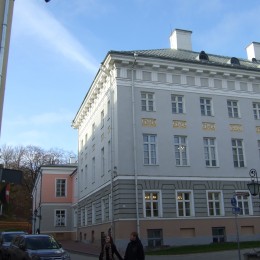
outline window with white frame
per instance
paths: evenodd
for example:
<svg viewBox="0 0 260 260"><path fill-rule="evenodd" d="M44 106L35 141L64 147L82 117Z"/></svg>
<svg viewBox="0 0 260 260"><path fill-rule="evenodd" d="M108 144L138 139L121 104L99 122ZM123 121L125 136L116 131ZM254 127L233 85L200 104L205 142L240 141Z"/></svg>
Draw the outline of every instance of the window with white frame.
<svg viewBox="0 0 260 260"><path fill-rule="evenodd" d="M94 201L92 204L92 224L95 224L96 222L96 204Z"/></svg>
<svg viewBox="0 0 260 260"><path fill-rule="evenodd" d="M104 146L101 150L101 176L104 176L105 170L105 157Z"/></svg>
<svg viewBox="0 0 260 260"><path fill-rule="evenodd" d="M214 167L217 166L217 154L216 143L216 139L211 137L205 137L203 138L204 150L204 154L206 166L210 167Z"/></svg>
<svg viewBox="0 0 260 260"><path fill-rule="evenodd" d="M220 191L208 191L207 193L207 197L208 215L211 216L220 216L224 215L223 201L222 194Z"/></svg>
<svg viewBox="0 0 260 260"><path fill-rule="evenodd" d="M234 100L227 100L228 116L231 118L239 118L239 112L238 101Z"/></svg>
<svg viewBox="0 0 260 260"><path fill-rule="evenodd" d="M66 179L56 179L56 197L66 197L66 189L67 183Z"/></svg>
<svg viewBox="0 0 260 260"><path fill-rule="evenodd" d="M107 120L111 119L110 118L111 110L111 104L109 99L107 102Z"/></svg>
<svg viewBox="0 0 260 260"><path fill-rule="evenodd" d="M102 110L101 113L101 128L105 127L104 126L104 110Z"/></svg>
<svg viewBox="0 0 260 260"><path fill-rule="evenodd" d="M182 95L178 95L172 94L171 96L172 112L172 113L176 114L180 114L184 113L184 97Z"/></svg>
<svg viewBox="0 0 260 260"><path fill-rule="evenodd" d="M108 166L108 172L111 171L111 142L109 139L108 143L107 154L107 166L108 164L107 168Z"/></svg>
<svg viewBox="0 0 260 260"><path fill-rule="evenodd" d="M88 165L85 165L84 174L84 187L87 188L88 180Z"/></svg>
<svg viewBox="0 0 260 260"><path fill-rule="evenodd" d="M85 217L85 226L87 226L88 222L87 223L88 219L87 215L88 213L87 207L86 205L84 209L85 213L84 215Z"/></svg>
<svg viewBox="0 0 260 260"><path fill-rule="evenodd" d="M177 204L176 202L177 209L177 213L179 217L187 217L194 216L193 198L193 196L192 191L178 191L176 192Z"/></svg>
<svg viewBox="0 0 260 260"><path fill-rule="evenodd" d="M88 134L85 134L85 149L87 149L87 144L88 138Z"/></svg>
<svg viewBox="0 0 260 260"><path fill-rule="evenodd" d="M92 160L92 183L96 182L95 181L95 157L93 157Z"/></svg>
<svg viewBox="0 0 260 260"><path fill-rule="evenodd" d="M178 135L174 136L174 146L175 158L175 162L177 166L186 166L188 165L188 161L187 144L187 137L185 136L176 136Z"/></svg>
<svg viewBox="0 0 260 260"><path fill-rule="evenodd" d="M110 221L112 218L112 196L113 195L109 194L109 199L108 197L109 201L108 204L109 202L109 210L108 208L109 211L108 216Z"/></svg>
<svg viewBox="0 0 260 260"><path fill-rule="evenodd" d="M260 119L260 102L253 102L252 106L253 104L253 111L254 119Z"/></svg>
<svg viewBox="0 0 260 260"><path fill-rule="evenodd" d="M85 209L83 206L81 209L81 227L85 226Z"/></svg>
<svg viewBox="0 0 260 260"><path fill-rule="evenodd" d="M240 214L243 215L251 215L253 214L252 210L252 206L250 198L248 191L247 192L243 191L236 191L236 198L237 204L236 206L240 208Z"/></svg>
<svg viewBox="0 0 260 260"><path fill-rule="evenodd" d="M107 199L103 198L101 200L101 216L102 222L104 222L106 217L106 200Z"/></svg>
<svg viewBox="0 0 260 260"><path fill-rule="evenodd" d="M233 158L234 167L245 167L244 153L243 146L243 140L241 139L233 139L231 140L232 144L232 148Z"/></svg>
<svg viewBox="0 0 260 260"><path fill-rule="evenodd" d="M66 226L66 210L55 210L55 226L59 227L63 227Z"/></svg>
<svg viewBox="0 0 260 260"><path fill-rule="evenodd" d="M149 218L154 218L159 217L161 216L160 201L160 192L158 191L144 191L144 217Z"/></svg>
<svg viewBox="0 0 260 260"><path fill-rule="evenodd" d="M213 115L212 110L212 99L210 98L201 97L200 99L200 103L201 115L204 116L211 116Z"/></svg>
<svg viewBox="0 0 260 260"><path fill-rule="evenodd" d="M150 92L141 92L141 107L142 111L155 111L155 104L154 97L154 93Z"/></svg>
<svg viewBox="0 0 260 260"><path fill-rule="evenodd" d="M143 134L143 140L144 158L144 164L147 165L156 165L157 163L157 146L156 139L157 141L157 136L153 134Z"/></svg>
<svg viewBox="0 0 260 260"><path fill-rule="evenodd" d="M96 138L95 137L96 125L94 122L92 125L92 139Z"/></svg>

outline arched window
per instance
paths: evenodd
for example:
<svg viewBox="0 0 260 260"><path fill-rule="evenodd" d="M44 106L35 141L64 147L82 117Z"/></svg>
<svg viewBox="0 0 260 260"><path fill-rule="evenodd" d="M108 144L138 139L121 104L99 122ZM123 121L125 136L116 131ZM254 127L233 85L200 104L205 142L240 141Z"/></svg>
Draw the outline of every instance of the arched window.
<svg viewBox="0 0 260 260"><path fill-rule="evenodd" d="M230 64L235 65L240 65L240 63L239 61L236 57L232 57L230 60Z"/></svg>
<svg viewBox="0 0 260 260"><path fill-rule="evenodd" d="M199 60L208 61L209 61L208 55L204 52L206 51L201 51L199 55Z"/></svg>

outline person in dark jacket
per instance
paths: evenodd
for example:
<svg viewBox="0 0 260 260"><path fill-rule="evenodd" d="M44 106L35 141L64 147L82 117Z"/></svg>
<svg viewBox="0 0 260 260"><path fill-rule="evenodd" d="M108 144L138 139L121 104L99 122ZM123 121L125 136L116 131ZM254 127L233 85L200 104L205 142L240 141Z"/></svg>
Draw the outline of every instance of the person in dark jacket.
<svg viewBox="0 0 260 260"><path fill-rule="evenodd" d="M144 260L145 258L145 256L143 246L138 236L138 233L136 232L132 232L130 235L130 242L129 242L125 252L124 260Z"/></svg>
<svg viewBox="0 0 260 260"><path fill-rule="evenodd" d="M114 258L114 253L118 258L119 260L123 260L122 256L119 253L114 243L113 242L112 238L110 236L106 236L105 241L105 243L103 244L99 258L99 260L113 260Z"/></svg>

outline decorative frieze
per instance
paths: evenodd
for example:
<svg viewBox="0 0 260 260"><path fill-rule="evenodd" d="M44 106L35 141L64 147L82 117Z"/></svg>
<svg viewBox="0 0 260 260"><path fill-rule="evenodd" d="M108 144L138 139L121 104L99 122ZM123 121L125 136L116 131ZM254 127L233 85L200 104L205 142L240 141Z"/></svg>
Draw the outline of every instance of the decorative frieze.
<svg viewBox="0 0 260 260"><path fill-rule="evenodd" d="M216 129L216 124L211 122L202 122L202 129L208 131L215 131Z"/></svg>
<svg viewBox="0 0 260 260"><path fill-rule="evenodd" d="M187 122L183 120L173 120L173 128L186 128L187 126Z"/></svg>
<svg viewBox="0 0 260 260"><path fill-rule="evenodd" d="M235 132L242 132L243 130L242 125L240 124L230 124L230 131Z"/></svg>
<svg viewBox="0 0 260 260"><path fill-rule="evenodd" d="M150 118L142 118L142 126L145 127L156 127L156 119Z"/></svg>

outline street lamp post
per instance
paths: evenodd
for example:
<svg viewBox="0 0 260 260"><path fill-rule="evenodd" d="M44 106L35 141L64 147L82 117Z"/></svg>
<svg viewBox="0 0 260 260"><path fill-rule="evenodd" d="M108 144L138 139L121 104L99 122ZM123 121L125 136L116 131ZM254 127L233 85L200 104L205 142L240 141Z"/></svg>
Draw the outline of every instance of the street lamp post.
<svg viewBox="0 0 260 260"><path fill-rule="evenodd" d="M255 169L251 169L249 172L249 174L251 178L251 182L247 184L248 190L249 190L251 195L254 196L258 195L260 191L260 185L258 181L258 177L257 172Z"/></svg>

